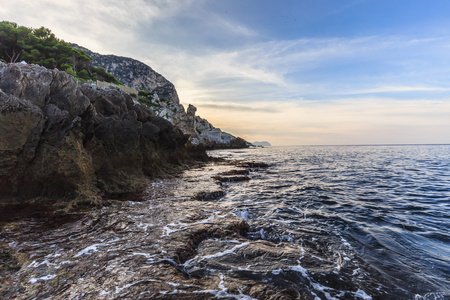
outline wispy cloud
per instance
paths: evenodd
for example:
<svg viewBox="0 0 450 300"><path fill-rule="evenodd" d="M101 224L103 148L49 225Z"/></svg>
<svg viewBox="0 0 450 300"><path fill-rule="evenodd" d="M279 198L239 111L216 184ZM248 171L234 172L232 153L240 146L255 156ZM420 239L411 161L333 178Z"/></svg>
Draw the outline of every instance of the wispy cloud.
<svg viewBox="0 0 450 300"><path fill-rule="evenodd" d="M273 41L255 44L237 49L210 49L209 53L198 55L194 52L154 52L147 62L155 66L174 81L185 101L219 100L228 94L232 101L252 101L249 92L253 92L256 100L283 100L310 97L323 98L332 95L350 95L376 93L435 92L447 92L446 76L443 72L450 66L450 62L433 62L432 57L439 51L438 57L450 57L450 54L442 54L441 45L450 41L442 38L431 39L427 38L422 39L393 36L372 36L364 38L303 39L288 41Z"/></svg>
<svg viewBox="0 0 450 300"><path fill-rule="evenodd" d="M413 92L441 92L450 91L450 88L422 86L381 86L370 89L361 90L355 89L345 94L369 94L390 93Z"/></svg>
<svg viewBox="0 0 450 300"><path fill-rule="evenodd" d="M259 103L252 105L254 106L246 105L241 105L222 103L203 103L199 105L200 108L213 109L219 109L223 111L227 111L231 112L235 111L244 112L256 112L269 113L271 114L276 113L280 113L281 111L277 106L272 104L270 105L261 105L264 103Z"/></svg>

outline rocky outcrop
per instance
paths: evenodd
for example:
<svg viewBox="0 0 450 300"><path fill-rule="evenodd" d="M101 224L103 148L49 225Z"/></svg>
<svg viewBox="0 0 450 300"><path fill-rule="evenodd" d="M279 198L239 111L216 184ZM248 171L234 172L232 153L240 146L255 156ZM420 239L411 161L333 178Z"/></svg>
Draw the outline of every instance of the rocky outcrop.
<svg viewBox="0 0 450 300"><path fill-rule="evenodd" d="M186 134L190 135L191 142L196 145L202 144L209 149L236 148L246 148L251 144L242 139L226 133L215 127L206 120L194 115L197 109L193 105L189 105L186 111L184 107L180 102L174 85L161 75L145 64L139 61L130 58L111 55L101 55L74 44L72 46L84 51L93 58L92 65L97 67L101 67L113 75L125 85L140 90L144 90L150 92L151 96L151 103L150 108L154 111L156 115L166 119L179 128Z"/></svg>
<svg viewBox="0 0 450 300"><path fill-rule="evenodd" d="M185 113L183 105L174 103L167 99L163 98L159 98L157 94L153 94L152 97L151 108L155 113L156 115L164 118L182 130L186 134L190 136L190 142L194 145L202 145L207 149L229 149L246 148L250 146L251 144L241 138L232 135L214 127L210 122L196 115L197 108L190 103Z"/></svg>
<svg viewBox="0 0 450 300"><path fill-rule="evenodd" d="M155 71L149 66L135 59L113 55L103 55L93 52L86 48L73 44L72 45L73 47L82 50L92 58L92 65L96 67L102 67L108 72L112 74L121 82L125 85L136 89L137 90L143 90L151 92L156 92L161 97L172 100L174 103L179 104L179 99L174 85L161 75Z"/></svg>
<svg viewBox="0 0 450 300"><path fill-rule="evenodd" d="M177 168L184 163L195 158L205 158L204 150L195 149L187 143L188 137L166 120L157 116L145 106L135 104L130 96L119 89L113 87L105 88L87 84L81 85L71 76L64 72L48 69L35 65L0 63L0 198L30 198L38 196L55 197L74 197L86 194L92 195L100 192L115 193L132 192L142 190L150 177L161 175Z"/></svg>
<svg viewBox="0 0 450 300"><path fill-rule="evenodd" d="M192 135L192 143L197 145L202 144L209 149L229 149L246 148L252 145L243 139L222 131L221 129L215 127L205 119L204 119L196 115L192 116L193 120L193 127L196 135Z"/></svg>

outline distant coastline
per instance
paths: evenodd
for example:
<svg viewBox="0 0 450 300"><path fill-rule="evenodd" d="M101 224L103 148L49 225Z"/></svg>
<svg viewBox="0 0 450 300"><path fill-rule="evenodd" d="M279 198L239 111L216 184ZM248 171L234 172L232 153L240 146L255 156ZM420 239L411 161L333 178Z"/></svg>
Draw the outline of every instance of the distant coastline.
<svg viewBox="0 0 450 300"><path fill-rule="evenodd" d="M265 141L256 141L252 143L255 146L269 147L272 146L269 142Z"/></svg>

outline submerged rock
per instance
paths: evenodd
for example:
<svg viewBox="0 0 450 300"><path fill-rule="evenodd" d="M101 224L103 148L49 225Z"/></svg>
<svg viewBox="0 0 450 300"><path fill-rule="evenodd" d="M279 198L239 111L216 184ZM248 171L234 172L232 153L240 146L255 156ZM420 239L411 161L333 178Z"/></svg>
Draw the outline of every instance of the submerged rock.
<svg viewBox="0 0 450 300"><path fill-rule="evenodd" d="M249 168L250 170L254 170L265 169L269 167L270 166L266 163L262 162L256 162L252 161L254 162L243 162L238 164L239 167L245 168Z"/></svg>
<svg viewBox="0 0 450 300"><path fill-rule="evenodd" d="M250 171L247 169L235 169L227 171L217 174L219 175L223 175L227 176L234 175L249 175Z"/></svg>
<svg viewBox="0 0 450 300"><path fill-rule="evenodd" d="M188 137L166 120L156 116L146 107L135 104L130 96L119 89L111 87L102 89L95 85L84 84L80 86L76 79L66 73L34 65L0 63L0 199L19 198L25 199L39 196L52 197L74 197L84 195L94 195L100 192L116 193L142 191L150 177L163 175L178 168L184 163L194 159L207 157L204 150L187 145Z"/></svg>
<svg viewBox="0 0 450 300"><path fill-rule="evenodd" d="M193 198L194 200L205 201L209 201L216 200L223 197L225 194L226 193L222 190L218 190L214 191L202 191L197 193Z"/></svg>
<svg viewBox="0 0 450 300"><path fill-rule="evenodd" d="M216 175L218 176L213 176L212 178L220 182L229 183L233 182L246 181L250 180L250 178L248 176L244 175L223 176Z"/></svg>

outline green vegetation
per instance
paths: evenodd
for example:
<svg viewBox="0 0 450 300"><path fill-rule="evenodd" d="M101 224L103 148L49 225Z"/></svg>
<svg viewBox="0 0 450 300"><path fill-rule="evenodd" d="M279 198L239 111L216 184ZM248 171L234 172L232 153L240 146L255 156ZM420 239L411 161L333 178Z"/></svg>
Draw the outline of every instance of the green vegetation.
<svg viewBox="0 0 450 300"><path fill-rule="evenodd" d="M104 68L98 67L91 67L91 78L95 80L98 80L116 84L118 85L122 85L122 83L116 79L113 75L107 72Z"/></svg>
<svg viewBox="0 0 450 300"><path fill-rule="evenodd" d="M156 104L152 103L151 99L150 99L146 97L140 96L139 95L137 99L139 103L144 104L148 106L153 106Z"/></svg>
<svg viewBox="0 0 450 300"><path fill-rule="evenodd" d="M138 93L139 96L149 97L150 96L150 92L144 90L140 90Z"/></svg>
<svg viewBox="0 0 450 300"><path fill-rule="evenodd" d="M0 61L5 62L12 63L20 61L24 61L28 63L37 64L51 69L56 68L76 77L81 81L94 80L99 80L119 84L120 83L112 74L108 73L102 68L98 68L91 66L92 58L83 51L79 49L75 49L69 44L59 39L48 29L43 27L36 29L20 26L13 22L2 21L0 24Z"/></svg>
<svg viewBox="0 0 450 300"><path fill-rule="evenodd" d="M137 101L142 104L156 111L159 111L161 107L160 103L154 103L153 100L153 95L155 95L150 93L150 92L144 90L140 90L138 93L138 96Z"/></svg>
<svg viewBox="0 0 450 300"><path fill-rule="evenodd" d="M151 97L148 97L138 96L137 101L142 104L145 105L150 108L157 110L159 110L160 107L161 109L161 105L157 103L153 103Z"/></svg>

